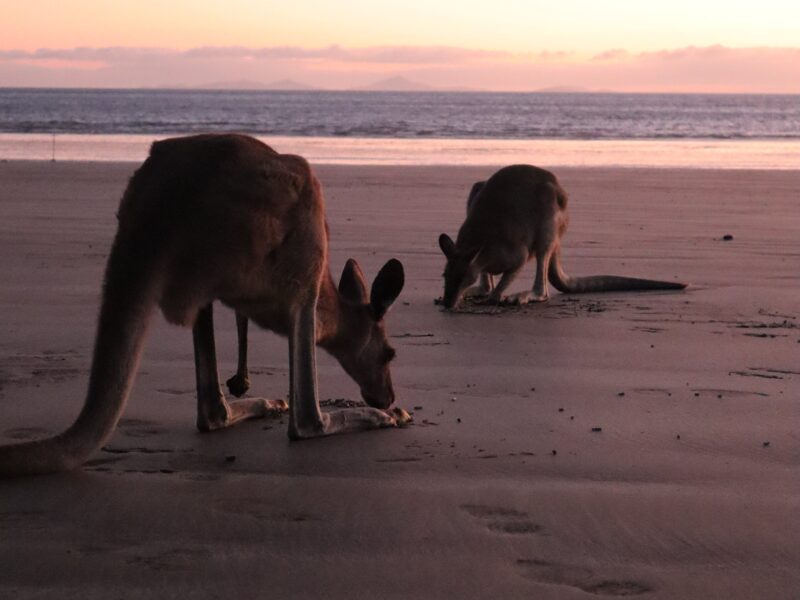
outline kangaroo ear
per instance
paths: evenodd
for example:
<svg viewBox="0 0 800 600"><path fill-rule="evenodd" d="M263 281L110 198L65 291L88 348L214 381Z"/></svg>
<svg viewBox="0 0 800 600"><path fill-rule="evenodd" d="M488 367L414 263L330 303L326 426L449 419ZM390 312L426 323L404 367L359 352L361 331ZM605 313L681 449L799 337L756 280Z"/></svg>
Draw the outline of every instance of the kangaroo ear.
<svg viewBox="0 0 800 600"><path fill-rule="evenodd" d="M368 300L366 285L364 276L357 262L352 258L347 261L342 273L338 287L340 295L346 300L355 304L365 304Z"/></svg>
<svg viewBox="0 0 800 600"><path fill-rule="evenodd" d="M376 277L372 285L370 296L370 302L377 320L381 319L399 295L404 285L404 270L401 262L396 259L390 259L382 268Z"/></svg>
<svg viewBox="0 0 800 600"><path fill-rule="evenodd" d="M454 256L456 251L455 244L451 238L447 234L443 233L438 238L440 248L445 256L449 260Z"/></svg>

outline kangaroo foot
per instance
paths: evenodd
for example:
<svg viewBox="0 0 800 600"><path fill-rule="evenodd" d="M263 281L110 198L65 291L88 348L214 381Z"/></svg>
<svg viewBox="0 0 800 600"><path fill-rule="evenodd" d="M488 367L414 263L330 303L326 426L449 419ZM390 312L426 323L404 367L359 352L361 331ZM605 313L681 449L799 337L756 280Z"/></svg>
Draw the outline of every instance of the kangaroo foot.
<svg viewBox="0 0 800 600"><path fill-rule="evenodd" d="M226 381L226 384L231 394L237 397L241 397L250 389L250 382L248 376L237 373Z"/></svg>
<svg viewBox="0 0 800 600"><path fill-rule="evenodd" d="M300 440L342 433L347 433L380 428L397 427L399 422L394 415L386 411L370 407L360 407L337 410L323 413L321 422L298 425L290 422L289 437L293 440Z"/></svg>
<svg viewBox="0 0 800 600"><path fill-rule="evenodd" d="M285 400L279 399L249 398L248 399L226 402L224 406L226 410L221 410L212 415L208 414L198 415L197 428L203 432L208 432L229 427L241 421L254 418L277 417L288 411L288 404Z"/></svg>
<svg viewBox="0 0 800 600"><path fill-rule="evenodd" d="M502 303L508 305L524 305L535 302L546 302L549 298L547 294L534 294L531 290L510 295L503 299Z"/></svg>
<svg viewBox="0 0 800 600"><path fill-rule="evenodd" d="M491 291L481 286L473 286L468 288L464 291L463 298L482 298L488 296Z"/></svg>
<svg viewBox="0 0 800 600"><path fill-rule="evenodd" d="M394 406L386 410L386 412L395 418L396 424L399 428L407 425L413 422L413 417L405 410L398 406Z"/></svg>

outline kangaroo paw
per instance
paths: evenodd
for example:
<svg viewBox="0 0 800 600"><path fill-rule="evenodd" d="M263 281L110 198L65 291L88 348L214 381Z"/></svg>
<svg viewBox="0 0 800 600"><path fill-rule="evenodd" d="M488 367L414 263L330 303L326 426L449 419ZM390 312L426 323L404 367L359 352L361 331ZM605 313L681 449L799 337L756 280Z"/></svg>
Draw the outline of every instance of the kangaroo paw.
<svg viewBox="0 0 800 600"><path fill-rule="evenodd" d="M545 302L550 298L545 294L535 294L529 290L522 292L510 295L503 299L503 304L515 306L520 306L536 302Z"/></svg>
<svg viewBox="0 0 800 600"><path fill-rule="evenodd" d="M349 433L381 428L398 427L397 418L389 412L371 407L358 407L337 410L323 413L321 423L310 424L309 426L299 425L290 425L289 437L294 440L300 440L342 433Z"/></svg>
<svg viewBox="0 0 800 600"><path fill-rule="evenodd" d="M398 427L403 427L413 422L413 418L407 411L402 408L398 406L394 406L386 410L388 413L395 418L396 423Z"/></svg>

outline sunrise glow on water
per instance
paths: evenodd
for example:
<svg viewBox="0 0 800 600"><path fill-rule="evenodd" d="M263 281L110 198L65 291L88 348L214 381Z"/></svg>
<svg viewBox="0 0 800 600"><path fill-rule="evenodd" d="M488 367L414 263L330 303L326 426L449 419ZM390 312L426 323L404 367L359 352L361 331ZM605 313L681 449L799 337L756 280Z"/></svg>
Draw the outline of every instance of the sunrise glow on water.
<svg viewBox="0 0 800 600"><path fill-rule="evenodd" d="M667 141L639 140L609 140L595 141L573 140L415 139L258 136L280 152L304 155L312 164L370 165L499 165L520 162L549 166L726 168L731 169L800 169L800 141L671 140ZM90 135L0 134L0 160L50 160L77 161L112 161L139 162L146 158L151 142L169 136L135 135Z"/></svg>

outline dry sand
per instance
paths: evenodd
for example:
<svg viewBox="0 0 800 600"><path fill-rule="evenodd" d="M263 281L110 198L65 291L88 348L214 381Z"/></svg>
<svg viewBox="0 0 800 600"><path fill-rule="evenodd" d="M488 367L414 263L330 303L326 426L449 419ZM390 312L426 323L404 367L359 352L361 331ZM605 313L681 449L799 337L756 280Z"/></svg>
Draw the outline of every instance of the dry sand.
<svg viewBox="0 0 800 600"><path fill-rule="evenodd" d="M83 470L66 475L0 482L0 598L579 598L636 595L646 598L800 598L800 315L800 205L800 172L597 169L556 169L571 198L572 223L565 239L565 267L574 275L610 273L688 281L687 292L554 296L548 304L496 314L444 314L432 302L440 294L443 260L436 243L439 232L456 233L471 182L492 173L491 168L323 167L335 276L350 255L358 258L369 278L393 255L405 262L408 285L387 319L398 353L393 373L400 404L415 413L412 427L289 444L285 422L255 421L205 436L194 431L194 379L190 332L157 321L126 414L110 442ZM114 230L116 205L133 164L0 163L0 442L56 433L75 417L84 396L102 269ZM284 396L287 391L287 342L268 332L252 333L253 394ZM354 397L358 391L332 359L320 355L321 398ZM216 314L222 375L234 370L234 315L222 308ZM533 283L529 268L514 290Z"/></svg>

